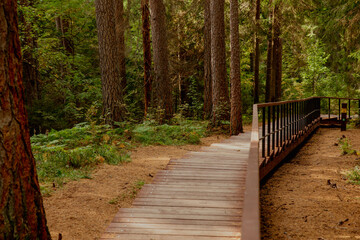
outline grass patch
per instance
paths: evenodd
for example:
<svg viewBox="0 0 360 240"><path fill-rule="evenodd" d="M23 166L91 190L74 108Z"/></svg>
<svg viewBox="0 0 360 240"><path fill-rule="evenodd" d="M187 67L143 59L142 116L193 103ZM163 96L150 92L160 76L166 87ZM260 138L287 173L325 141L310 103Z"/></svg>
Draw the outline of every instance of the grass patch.
<svg viewBox="0 0 360 240"><path fill-rule="evenodd" d="M349 155L353 154L357 154L357 151L353 149L351 144L350 140L349 140L346 138L341 138L339 141L340 147L342 151L342 155L346 155L349 154Z"/></svg>
<svg viewBox="0 0 360 240"><path fill-rule="evenodd" d="M346 173L346 177L350 183L360 185L360 167L358 166L357 166L352 170L351 170Z"/></svg>
<svg viewBox="0 0 360 240"><path fill-rule="evenodd" d="M60 187L65 183L71 180L86 179L91 178L91 172L97 165L102 163L113 164L117 164L131 160L125 149L127 144L115 131L108 126L92 126L85 123L76 125L74 128L60 131L52 131L46 135L45 134L33 136L31 139L33 153L36 160L38 176L41 183L42 194L49 195L54 187Z"/></svg>

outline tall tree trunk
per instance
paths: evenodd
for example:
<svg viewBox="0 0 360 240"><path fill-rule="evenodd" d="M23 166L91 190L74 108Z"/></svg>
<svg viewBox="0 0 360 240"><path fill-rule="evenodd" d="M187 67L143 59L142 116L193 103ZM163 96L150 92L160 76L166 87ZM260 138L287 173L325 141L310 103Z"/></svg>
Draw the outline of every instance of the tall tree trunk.
<svg viewBox="0 0 360 240"><path fill-rule="evenodd" d="M273 101L277 101L281 100L281 94L282 72L282 49L281 30L281 2L277 2L274 7L273 18L274 19L273 24L273 61L272 74L273 90L274 96Z"/></svg>
<svg viewBox="0 0 360 240"><path fill-rule="evenodd" d="M272 35L273 27L272 20L273 16L272 11L272 0L269 0L269 27L267 36L268 40L267 57L266 81L265 102L271 102L273 97L272 94L272 79L273 51L273 33Z"/></svg>
<svg viewBox="0 0 360 240"><path fill-rule="evenodd" d="M213 102L212 115L212 124L217 125L220 120L224 119L228 120L230 107L228 84L226 76L226 65L225 42L225 35L224 12L224 0L211 0L210 6L211 16L211 59L212 67L211 65L212 89Z"/></svg>
<svg viewBox="0 0 360 240"><path fill-rule="evenodd" d="M20 11L19 12L19 21L22 27L19 31L22 31L23 40L21 43L24 49L23 54L23 81L25 93L24 94L25 105L31 106L34 100L39 99L39 70L38 72L39 63L37 58L35 52L38 46L37 37L32 24L30 20L26 18L25 13ZM26 8L33 7L34 3L32 0L22 0L18 2L22 7Z"/></svg>
<svg viewBox="0 0 360 240"><path fill-rule="evenodd" d="M165 7L162 0L150 0L151 21L152 39L153 47L154 69L154 73L153 86L155 106L160 109L164 111L164 118L169 120L172 116L172 85L170 80L168 71L169 65L168 58L167 35L166 20L166 16Z"/></svg>
<svg viewBox="0 0 360 240"><path fill-rule="evenodd" d="M74 44L72 40L72 39L67 36L68 34L70 23L69 25L69 20L60 16L55 19L56 23L56 27L59 32L61 33L61 37L60 38L61 44L67 54L74 55Z"/></svg>
<svg viewBox="0 0 360 240"><path fill-rule="evenodd" d="M151 50L150 27L150 19L149 0L141 0L142 16L142 27L143 43L144 65L144 103L145 107L144 111L146 117L151 101L152 84L151 75L151 65L152 59L151 54Z"/></svg>
<svg viewBox="0 0 360 240"><path fill-rule="evenodd" d="M212 109L212 89L211 66L211 25L210 4L210 0L204 0L204 107L205 119L209 119L211 115Z"/></svg>
<svg viewBox="0 0 360 240"><path fill-rule="evenodd" d="M115 14L116 38L118 42L117 45L119 49L119 61L120 73L121 89L125 89L127 84L126 77L126 72L125 51L125 25L126 27L124 16L124 11L123 0L114 0L115 12Z"/></svg>
<svg viewBox="0 0 360 240"><path fill-rule="evenodd" d="M120 75L119 58L120 54L117 45L118 42L116 37L115 24L115 12L113 0L96 0L95 3L98 34L99 48L100 65L102 84L103 106L103 113L106 123L111 125L124 119L123 92L121 86Z"/></svg>
<svg viewBox="0 0 360 240"><path fill-rule="evenodd" d="M241 85L240 62L240 50L239 27L239 21L238 0L230 0L230 27L231 57L231 62L230 66L231 70L230 74L231 82L231 106L230 135L237 135L243 131L242 124L242 112Z"/></svg>
<svg viewBox="0 0 360 240"><path fill-rule="evenodd" d="M22 71L20 42L18 32L17 5L17 1L9 0L3 0L0 4L0 27L1 31L0 38L0 118L0 188L1 195L0 202L0 239L37 239L46 240L51 239L46 223L46 219L35 164L35 160L32 154L31 149L27 118L27 114L24 105L24 91L22 81Z"/></svg>
<svg viewBox="0 0 360 240"><path fill-rule="evenodd" d="M259 74L260 56L260 49L259 45L260 41L259 37L260 25L259 19L260 21L260 0L256 0L255 13L255 40L254 45L255 45L254 74L254 103L258 103L259 101Z"/></svg>

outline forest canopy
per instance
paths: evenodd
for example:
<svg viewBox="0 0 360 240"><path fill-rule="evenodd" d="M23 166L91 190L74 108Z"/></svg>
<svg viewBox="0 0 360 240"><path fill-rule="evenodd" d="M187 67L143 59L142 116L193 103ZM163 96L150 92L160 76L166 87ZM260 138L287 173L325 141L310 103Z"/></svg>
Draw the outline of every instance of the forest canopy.
<svg viewBox="0 0 360 240"><path fill-rule="evenodd" d="M288 0L239 1L239 35L240 33L242 112L246 116L251 114L251 107L254 102L254 78L256 70L256 59L258 59L258 93L260 102L266 101L269 38L277 32L277 38L282 50L280 56L273 56L280 68L280 100L296 99L311 96L360 97L360 53L359 36L360 1L354 0L348 1L336 0L310 1ZM98 35L94 0L51 0L47 1L31 0L20 0L18 9L21 42L23 55L25 92L31 132L44 132L48 129L64 129L85 121L104 122L103 109ZM206 1L200 0L172 0L164 1L168 51L168 76L170 85L173 114L178 114L191 119L201 119L208 117L204 112L204 52L206 52L204 33L207 24L204 20L204 5ZM126 84L122 90L125 110L124 120L132 122L140 122L146 119L157 119L160 110L153 106L144 118L144 74L142 4L147 1L138 1L124 0L122 12L124 36L125 74ZM226 81L230 82L230 1L225 1L224 10L226 61ZM259 2L259 14L255 13ZM150 23L151 35L153 30Z"/></svg>

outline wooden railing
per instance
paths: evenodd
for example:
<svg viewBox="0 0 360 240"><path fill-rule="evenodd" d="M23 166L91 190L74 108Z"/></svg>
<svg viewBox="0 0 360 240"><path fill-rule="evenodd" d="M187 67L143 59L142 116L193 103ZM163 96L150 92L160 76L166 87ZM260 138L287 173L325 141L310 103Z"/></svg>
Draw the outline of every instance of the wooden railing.
<svg viewBox="0 0 360 240"><path fill-rule="evenodd" d="M310 135L323 123L330 123L321 118L322 111L327 110L328 120L335 120L330 124L337 124L341 119L341 102L348 101L348 118L351 118L351 101L355 101L359 103L358 114L360 117L360 99L323 97L313 97L305 99L272 103L256 104L253 107L253 118L251 140L246 182L242 221L242 240L260 240L260 212L259 208L260 204L259 199L260 181L265 179L280 163ZM338 103L339 108L335 110L331 108L331 102L335 99ZM328 107L322 108L324 101L328 101ZM340 117L335 119L331 117L334 112Z"/></svg>

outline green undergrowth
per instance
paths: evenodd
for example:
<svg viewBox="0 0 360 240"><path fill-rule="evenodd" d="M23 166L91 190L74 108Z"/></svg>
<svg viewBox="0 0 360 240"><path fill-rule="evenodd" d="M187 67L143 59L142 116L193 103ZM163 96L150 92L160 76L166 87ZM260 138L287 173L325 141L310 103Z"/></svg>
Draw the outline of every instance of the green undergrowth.
<svg viewBox="0 0 360 240"><path fill-rule="evenodd" d="M84 178L91 178L91 172L97 165L105 163L115 165L130 161L130 152L134 147L142 145L175 145L196 144L200 143L200 139L207 135L207 122L184 120L172 125L166 124L162 125L158 125L150 121L139 124L119 123L117 128L113 128L107 125L98 125L86 123L81 123L76 125L72 128L59 131L52 130L46 134L35 135L31 138L32 148L37 164L37 171L43 194L50 194L54 188L60 187L65 183L72 180L76 180Z"/></svg>
<svg viewBox="0 0 360 240"><path fill-rule="evenodd" d="M360 167L358 166L357 166L352 170L348 171L345 175L346 175L346 177L350 183L360 185Z"/></svg>
<svg viewBox="0 0 360 240"><path fill-rule="evenodd" d="M340 147L342 150L342 155L359 155L359 152L354 149L353 148L349 139L342 137L339 141ZM360 168L359 166L355 166L354 169L348 171L344 173L345 177L350 183L360 185Z"/></svg>
<svg viewBox="0 0 360 240"><path fill-rule="evenodd" d="M357 154L357 151L352 148L351 141L349 139L345 138L341 138L339 141L339 144L342 151L342 155L346 155L349 154L349 155L353 154Z"/></svg>
<svg viewBox="0 0 360 240"><path fill-rule="evenodd" d="M360 129L360 118L353 118L355 119L351 119L349 123L349 127L351 128Z"/></svg>
<svg viewBox="0 0 360 240"><path fill-rule="evenodd" d="M200 139L206 135L207 126L207 122L195 121L183 121L179 124L173 125L163 124L165 125L157 125L150 122L146 122L142 124L136 125L133 131L134 136L134 140L139 143L146 145L175 145L196 144L200 143Z"/></svg>

